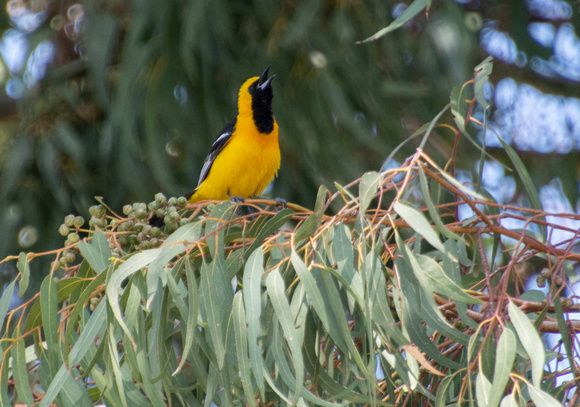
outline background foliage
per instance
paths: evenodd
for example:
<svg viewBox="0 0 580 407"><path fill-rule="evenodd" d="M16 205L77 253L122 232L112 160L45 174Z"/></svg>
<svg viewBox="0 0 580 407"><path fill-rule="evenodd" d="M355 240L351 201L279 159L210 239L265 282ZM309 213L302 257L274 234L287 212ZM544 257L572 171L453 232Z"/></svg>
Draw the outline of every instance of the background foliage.
<svg viewBox="0 0 580 407"><path fill-rule="evenodd" d="M578 403L578 319L569 318L580 308L566 292L577 278L573 266L580 258L568 245L552 245L545 239L557 230L575 233L569 228L546 220L542 210L519 208L525 215L499 211L502 206L453 178L420 149L399 169L369 173L331 194L321 186L312 212L295 204L276 210L275 201L251 200L241 205L226 202L188 206L165 227L169 235L148 225L145 204L126 205L123 218L100 205L91 208L90 230L81 217L68 216L60 232L67 235L67 246L53 253L18 255L19 279L12 282L0 299L0 312L7 312L16 282L26 292L35 257L56 256L49 274L33 298L9 313L1 341L0 396L3 406L15 402L68 406L97 404L130 406L267 404L271 403L306 404L434 405L523 406L557 406ZM492 66L488 60L477 68L476 79L455 90L448 107L455 118L457 142L467 142L459 128L473 119L469 113ZM506 145L513 165L534 201L538 196L518 156ZM548 287L547 292L525 289L529 268L543 267L537 283ZM559 344L546 350L540 335L547 332L560 334ZM156 195L156 203L170 211L178 211L179 201ZM527 219L527 226L518 232L504 227L504 221ZM457 221L457 210L465 204L475 212L469 220ZM432 134L434 120L419 133L424 144ZM326 214L333 203L342 207L335 215ZM580 217L562 214L552 219ZM419 207L408 202L422 200Z"/></svg>
<svg viewBox="0 0 580 407"><path fill-rule="evenodd" d="M509 203L491 200L479 165L472 191L457 181L461 167L473 172L475 160L491 160L479 134L490 101L490 60L478 66L475 82L466 82L485 55L478 45L487 18L496 19L514 36L527 56L548 57L525 33L521 15L535 13L535 2L443 2L425 11L428 1L416 0L407 8L388 2L149 2L8 2L5 26L14 23L18 8L39 18L26 32L30 59L48 37L54 45L54 58L36 81L31 68L11 70L4 48L6 92L13 96L20 77L25 85L15 102L2 95L0 142L0 226L4 232L0 250L17 253L16 246L38 252L7 257L0 265L18 264L17 279L9 272L0 307L7 315L1 341L0 394L3 403L79 404L149 405L278 401L321 404L355 402L375 404L442 405L449 403L489 405L574 405L578 400L578 322L569 316L578 310L573 290L577 215L544 213L537 186L558 175L570 200L577 199L577 154L516 153L509 138L492 155L515 173L518 192ZM296 202L280 212L250 202L251 211L236 212L230 203L195 208L194 214L166 227L169 237L143 223L147 205L138 203L124 207L125 218L116 214L123 203L150 200L159 189L175 196L190 190L216 132L234 115L238 84L271 63L276 74L274 108L282 130L283 168L271 194ZM543 91L568 96L577 94L577 82L554 76L539 83ZM537 81L537 71L505 58L492 75L520 75L524 80ZM107 203L91 207L89 228L81 217L68 217L58 231L67 236L64 249L53 238L66 212L85 213L97 194ZM389 154L404 156L416 151L399 170L359 175L384 165ZM398 15L387 38L354 45L388 23ZM557 333L561 340L554 346L542 343L541 332ZM545 291L527 289L525 285L534 271ZM157 202L182 211L182 206L157 195ZM18 290L27 300L14 308L11 304ZM321 182L334 192L331 197L321 188L315 203L316 189ZM458 215L467 205L473 214L466 218ZM409 142L400 150L393 150L405 136ZM569 237L562 241L551 238L560 232ZM53 252L37 253L47 247L59 248Z"/></svg>
<svg viewBox="0 0 580 407"><path fill-rule="evenodd" d="M260 73L269 63L276 74L274 109L281 127L283 163L272 194L311 207L318 185L351 181L367 170L378 170L395 146L433 117L449 99L449 89L470 79L472 68L487 56L479 44L484 20L494 22L517 39L517 46L525 55L546 57L548 52L526 34L526 23L536 18L527 1L440 2L377 41L355 45L392 21L405 8L393 1L338 2L321 0L289 2L255 1L191 1L133 2L122 0L95 2L9 0L2 22L7 34L21 33L27 42L20 50L32 61L40 44L53 43L53 59L40 66L47 74L36 81L28 63L17 69L8 64L8 52L1 52L5 63L1 78L8 91L13 83L24 83L21 97L13 101L4 93L0 93L0 226L6 238L0 240L0 257L24 249L37 251L57 247L52 236L66 213L84 213L98 195L117 210L127 202L151 200L156 191L176 196L190 191L195 184L206 153L221 128L234 117L237 89L246 78ZM562 155L527 152L523 157L538 187L557 175L572 203L578 195L576 175L577 153ZM539 85L544 92L565 95L578 95L578 83L556 78L542 78L528 66L517 66L499 59L494 75L495 80L509 76ZM453 136L438 129L428 147L434 159L447 159L453 146ZM457 165L472 171L473 156L468 146L461 145ZM410 143L396 156L399 163L416 148ZM415 1L418 12L428 1ZM575 8L570 21L578 21Z"/></svg>

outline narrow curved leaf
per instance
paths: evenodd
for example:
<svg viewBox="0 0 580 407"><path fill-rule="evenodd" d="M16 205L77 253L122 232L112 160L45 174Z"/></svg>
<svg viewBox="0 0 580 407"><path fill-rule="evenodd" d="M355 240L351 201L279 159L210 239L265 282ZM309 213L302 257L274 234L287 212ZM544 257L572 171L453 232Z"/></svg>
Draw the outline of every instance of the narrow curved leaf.
<svg viewBox="0 0 580 407"><path fill-rule="evenodd" d="M405 11L386 27L380 30L370 37L358 43L365 43L369 42L374 41L391 32L403 26L404 25L422 11L429 8L431 4L431 0L416 0L408 6Z"/></svg>
<svg viewBox="0 0 580 407"><path fill-rule="evenodd" d="M532 381L536 387L540 388L545 360L545 349L542 341L540 338L538 333L531 322L527 317L511 300L508 306L508 311L521 343L526 351L532 363Z"/></svg>
<svg viewBox="0 0 580 407"><path fill-rule="evenodd" d="M498 406L503 395L509 379L509 375L512 369L516 353L516 338L510 329L505 329L499 339L497 346L494 370L494 374L491 386L490 396L488 406L490 407L494 407Z"/></svg>
<svg viewBox="0 0 580 407"><path fill-rule="evenodd" d="M384 173L372 172L368 172L363 175L359 186L359 190L360 206L359 210L361 214L364 214L372 201L373 197L377 190L378 185L380 184L384 177Z"/></svg>
<svg viewBox="0 0 580 407"><path fill-rule="evenodd" d="M536 407L558 407L563 405L559 402L549 394L539 388L531 384L528 384L528 389L530 396L534 403Z"/></svg>
<svg viewBox="0 0 580 407"><path fill-rule="evenodd" d="M291 352L295 375L294 379L295 383L292 402L293 405L301 396L304 377L304 366L301 346L302 342L295 335L295 329L291 311L285 295L285 291L284 282L278 270L278 268L269 273L266 279L266 287L278 320L281 326L288 346Z"/></svg>
<svg viewBox="0 0 580 407"><path fill-rule="evenodd" d="M447 253L447 252L437 234L433 229L423 214L412 205L398 201L393 204L394 210L405 220L414 231L422 236L435 248L443 253Z"/></svg>

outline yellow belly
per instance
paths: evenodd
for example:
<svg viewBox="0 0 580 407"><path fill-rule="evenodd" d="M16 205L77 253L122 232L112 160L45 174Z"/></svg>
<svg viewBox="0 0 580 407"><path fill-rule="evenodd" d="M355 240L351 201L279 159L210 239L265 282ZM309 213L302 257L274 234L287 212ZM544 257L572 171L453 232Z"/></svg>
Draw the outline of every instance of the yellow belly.
<svg viewBox="0 0 580 407"><path fill-rule="evenodd" d="M198 187L189 200L190 203L208 199L223 200L229 200L228 192L232 197L241 197L246 198L260 195L275 176L280 165L280 153L278 141L278 126L274 122L274 129L269 135L257 132L251 119L245 129L242 121L238 120L235 133L228 143L218 155L212 165L207 177Z"/></svg>

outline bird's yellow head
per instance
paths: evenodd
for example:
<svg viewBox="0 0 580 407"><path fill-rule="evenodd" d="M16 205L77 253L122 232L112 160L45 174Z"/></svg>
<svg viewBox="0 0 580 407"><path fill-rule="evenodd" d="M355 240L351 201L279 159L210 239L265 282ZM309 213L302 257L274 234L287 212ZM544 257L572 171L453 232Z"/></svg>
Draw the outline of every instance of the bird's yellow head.
<svg viewBox="0 0 580 407"><path fill-rule="evenodd" d="M268 72L270 67L269 65L260 77L253 77L245 81L239 91L238 102L239 116L245 117L249 116L253 118L254 123L259 132L266 134L271 133L274 127L275 120L272 111L272 103L273 95L271 83L275 76L268 77Z"/></svg>

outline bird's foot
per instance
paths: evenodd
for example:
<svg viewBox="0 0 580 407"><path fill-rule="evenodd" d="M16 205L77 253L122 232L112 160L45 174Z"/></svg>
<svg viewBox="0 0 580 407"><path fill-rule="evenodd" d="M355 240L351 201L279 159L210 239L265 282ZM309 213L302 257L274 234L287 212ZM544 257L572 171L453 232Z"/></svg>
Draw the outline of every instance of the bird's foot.
<svg viewBox="0 0 580 407"><path fill-rule="evenodd" d="M276 206L281 209L285 209L287 206L287 201L284 199L278 197L274 199L276 203Z"/></svg>
<svg viewBox="0 0 580 407"><path fill-rule="evenodd" d="M228 191L228 195L229 197L231 202L235 204L240 204L245 202L245 198L238 196L232 196Z"/></svg>

